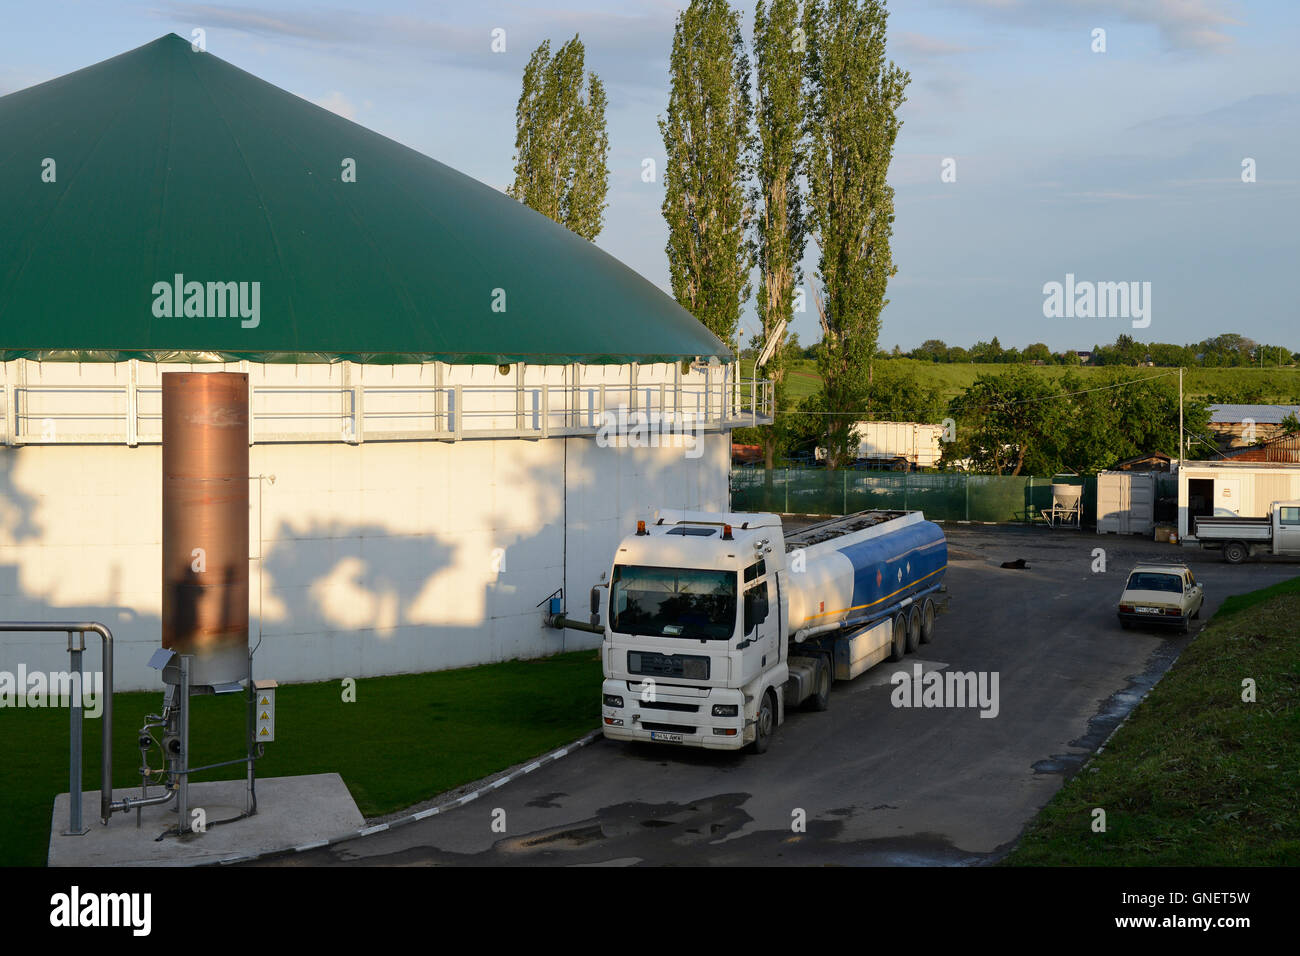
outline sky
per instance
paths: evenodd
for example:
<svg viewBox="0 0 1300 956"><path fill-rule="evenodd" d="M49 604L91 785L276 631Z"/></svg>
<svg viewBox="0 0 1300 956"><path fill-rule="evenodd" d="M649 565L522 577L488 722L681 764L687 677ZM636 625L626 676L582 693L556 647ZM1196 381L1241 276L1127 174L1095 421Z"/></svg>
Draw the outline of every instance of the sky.
<svg viewBox="0 0 1300 956"><path fill-rule="evenodd" d="M897 268L881 318L880 346L910 349L932 337L965 347L996 336L1005 348L1043 341L1055 350L1091 348L1126 333L1144 341L1190 343L1227 331L1300 350L1300 314L1295 285L1300 275L1300 5L1292 0L891 0L888 56L912 75L889 180L896 189L893 253ZM512 181L515 109L523 66L540 41L558 45L578 33L609 97L610 191L600 246L669 292L662 177L644 182L643 161L665 162L657 121L666 110L673 24L685 2L424 3L399 0L340 3L53 2L37 4L3 1L5 27L0 36L0 95L57 77L174 32L189 39L201 28L209 53L501 189ZM1128 314L1045 315L1048 283L1065 283L1138 283ZM791 326L805 345L821 337L811 295ZM748 41L754 4L737 4ZM816 246L810 243L804 266L811 282L816 269ZM742 314L742 327L757 330L752 298ZM494 31L504 31L505 51L493 52Z"/></svg>

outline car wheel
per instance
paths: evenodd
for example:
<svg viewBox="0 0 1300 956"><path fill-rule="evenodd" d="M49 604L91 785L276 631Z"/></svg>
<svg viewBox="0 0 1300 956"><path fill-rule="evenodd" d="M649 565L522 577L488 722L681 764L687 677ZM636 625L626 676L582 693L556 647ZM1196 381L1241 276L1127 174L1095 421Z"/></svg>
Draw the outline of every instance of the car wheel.
<svg viewBox="0 0 1300 956"><path fill-rule="evenodd" d="M1239 564L1244 562L1249 555L1248 547L1242 542L1233 541L1225 544L1223 550L1225 561L1232 564Z"/></svg>

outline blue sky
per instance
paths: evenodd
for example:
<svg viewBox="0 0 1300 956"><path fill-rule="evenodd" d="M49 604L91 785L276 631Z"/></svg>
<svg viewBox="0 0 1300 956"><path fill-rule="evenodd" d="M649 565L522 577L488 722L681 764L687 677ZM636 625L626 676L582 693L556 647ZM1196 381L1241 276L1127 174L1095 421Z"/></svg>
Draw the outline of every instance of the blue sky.
<svg viewBox="0 0 1300 956"><path fill-rule="evenodd" d="M898 268L882 318L881 346L908 349L931 337L962 345L997 336L1005 346L1041 341L1056 349L1090 347L1126 332L1145 340L1190 342L1227 330L1300 349L1300 314L1294 280L1300 268L1300 65L1300 4L1286 0L895 0L890 5L890 55L913 75L890 178L897 191L894 253ZM512 180L514 112L523 64L537 43L582 35L589 65L608 85L611 180L606 225L598 244L667 290L662 182L642 182L642 159L664 160L656 121L666 108L672 28L682 2L524 4L415 2L214 4L153 0L143 3L5 4L6 29L0 36L0 94L42 82L141 45L165 33L205 29L208 52L500 188ZM1151 327L1135 331L1126 318L1044 318L1044 283L1077 280L1151 282ZM811 303L793 324L805 344L820 336ZM956 182L940 182L941 162L956 159ZM506 52L490 51L494 28L505 29ZM1255 160L1256 182L1242 183L1242 160ZM1096 28L1105 29L1106 52L1093 52ZM752 3L742 3L746 34L752 21ZM756 326L750 301L742 323Z"/></svg>

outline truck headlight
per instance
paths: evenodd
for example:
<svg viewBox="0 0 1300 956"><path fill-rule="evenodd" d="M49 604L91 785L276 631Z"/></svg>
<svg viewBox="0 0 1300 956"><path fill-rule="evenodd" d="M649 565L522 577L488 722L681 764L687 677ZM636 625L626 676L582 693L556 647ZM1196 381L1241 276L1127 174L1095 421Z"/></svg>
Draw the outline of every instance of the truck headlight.
<svg viewBox="0 0 1300 956"><path fill-rule="evenodd" d="M625 705L623 699L621 696L609 694L605 694L603 698L605 706L616 708L621 708Z"/></svg>
<svg viewBox="0 0 1300 956"><path fill-rule="evenodd" d="M738 704L727 705L715 704L712 708L712 716L719 717L734 717L738 715Z"/></svg>

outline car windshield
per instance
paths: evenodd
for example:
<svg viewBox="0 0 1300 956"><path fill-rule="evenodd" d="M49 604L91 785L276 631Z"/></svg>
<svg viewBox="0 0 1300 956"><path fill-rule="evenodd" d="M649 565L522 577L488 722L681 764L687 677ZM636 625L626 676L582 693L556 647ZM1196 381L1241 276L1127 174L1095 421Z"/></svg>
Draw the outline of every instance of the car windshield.
<svg viewBox="0 0 1300 956"><path fill-rule="evenodd" d="M1181 593L1183 589L1181 579L1178 575L1152 572L1135 572L1130 576L1127 586L1127 590L1164 591L1175 593Z"/></svg>
<svg viewBox="0 0 1300 956"><path fill-rule="evenodd" d="M727 640L734 634L737 612L737 573L730 571L615 565L611 587L611 629L619 633L650 635L689 639Z"/></svg>

